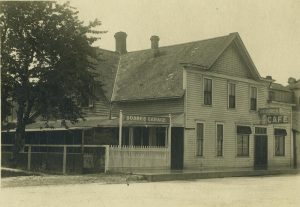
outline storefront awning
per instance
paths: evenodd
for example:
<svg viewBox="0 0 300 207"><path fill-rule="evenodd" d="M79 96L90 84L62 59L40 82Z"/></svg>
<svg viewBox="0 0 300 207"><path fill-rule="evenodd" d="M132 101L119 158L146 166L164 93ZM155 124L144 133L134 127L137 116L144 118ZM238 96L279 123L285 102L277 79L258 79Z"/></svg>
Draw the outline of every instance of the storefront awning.
<svg viewBox="0 0 300 207"><path fill-rule="evenodd" d="M286 129L274 129L274 135L281 136L286 136L287 134L287 133Z"/></svg>
<svg viewBox="0 0 300 207"><path fill-rule="evenodd" d="M238 124L237 129L237 134L252 134L252 132L251 127L247 126L239 126Z"/></svg>

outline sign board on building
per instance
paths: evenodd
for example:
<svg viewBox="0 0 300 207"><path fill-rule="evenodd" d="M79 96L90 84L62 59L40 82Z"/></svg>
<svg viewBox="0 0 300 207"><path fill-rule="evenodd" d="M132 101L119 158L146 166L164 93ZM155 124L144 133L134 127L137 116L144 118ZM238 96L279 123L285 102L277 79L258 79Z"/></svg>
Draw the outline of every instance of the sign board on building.
<svg viewBox="0 0 300 207"><path fill-rule="evenodd" d="M284 115L267 115L267 123L270 124L286 123L288 123L288 116Z"/></svg>
<svg viewBox="0 0 300 207"><path fill-rule="evenodd" d="M269 115L276 114L280 114L280 108L277 108L274 107L270 108L261 108L259 109L259 113L262 115Z"/></svg>
<svg viewBox="0 0 300 207"><path fill-rule="evenodd" d="M168 117L164 117L150 116L134 115L124 115L124 121L136 122L140 122L157 124L168 124L170 122L170 118Z"/></svg>

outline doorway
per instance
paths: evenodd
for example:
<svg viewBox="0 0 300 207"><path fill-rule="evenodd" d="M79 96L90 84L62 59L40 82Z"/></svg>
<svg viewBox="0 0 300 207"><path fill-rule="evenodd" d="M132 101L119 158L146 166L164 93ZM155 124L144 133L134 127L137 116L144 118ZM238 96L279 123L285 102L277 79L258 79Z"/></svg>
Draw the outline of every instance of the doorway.
<svg viewBox="0 0 300 207"><path fill-rule="evenodd" d="M257 169L267 169L268 153L268 148L267 135L256 135L254 136L255 140L254 158L254 168Z"/></svg>
<svg viewBox="0 0 300 207"><path fill-rule="evenodd" d="M184 135L184 131L183 128L174 127L173 129L172 127L171 138L171 169L174 170L179 170L183 169L183 161L184 143L183 139Z"/></svg>

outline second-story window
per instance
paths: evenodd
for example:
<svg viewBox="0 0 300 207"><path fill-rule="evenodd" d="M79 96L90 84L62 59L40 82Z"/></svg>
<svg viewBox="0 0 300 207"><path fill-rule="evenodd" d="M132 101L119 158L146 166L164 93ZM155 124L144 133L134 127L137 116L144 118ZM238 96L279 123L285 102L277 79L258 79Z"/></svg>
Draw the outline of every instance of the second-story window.
<svg viewBox="0 0 300 207"><path fill-rule="evenodd" d="M212 105L212 80L210 79L204 78L204 105Z"/></svg>
<svg viewBox="0 0 300 207"><path fill-rule="evenodd" d="M94 103L93 102L92 94L94 93L94 85L92 84L88 84L87 88L88 87L87 91L88 90L90 91L88 92L83 95L82 94L81 101L81 107L93 107Z"/></svg>
<svg viewBox="0 0 300 207"><path fill-rule="evenodd" d="M255 87L250 87L250 110L257 110L257 88Z"/></svg>
<svg viewBox="0 0 300 207"><path fill-rule="evenodd" d="M236 107L235 88L235 84L231 83L229 83L228 86L228 108L234 108Z"/></svg>

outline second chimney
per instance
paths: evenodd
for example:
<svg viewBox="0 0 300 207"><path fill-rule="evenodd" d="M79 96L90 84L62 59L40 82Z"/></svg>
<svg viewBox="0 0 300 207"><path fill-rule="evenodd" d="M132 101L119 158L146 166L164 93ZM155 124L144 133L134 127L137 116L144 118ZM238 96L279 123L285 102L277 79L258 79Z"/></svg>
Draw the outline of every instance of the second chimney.
<svg viewBox="0 0 300 207"><path fill-rule="evenodd" d="M151 48L153 51L154 57L158 56L159 54L159 42L160 38L158 36L154 35L153 36L152 35L150 39L151 41Z"/></svg>
<svg viewBox="0 0 300 207"><path fill-rule="evenodd" d="M152 35L150 39L151 41L151 49L158 49L159 45L159 40L160 40L158 36L154 35L153 36Z"/></svg>
<svg viewBox="0 0 300 207"><path fill-rule="evenodd" d="M122 31L115 33L114 38L115 36L116 44L116 52L120 53L118 54L123 54L127 53L126 45L126 41L127 35L125 32L120 32Z"/></svg>

